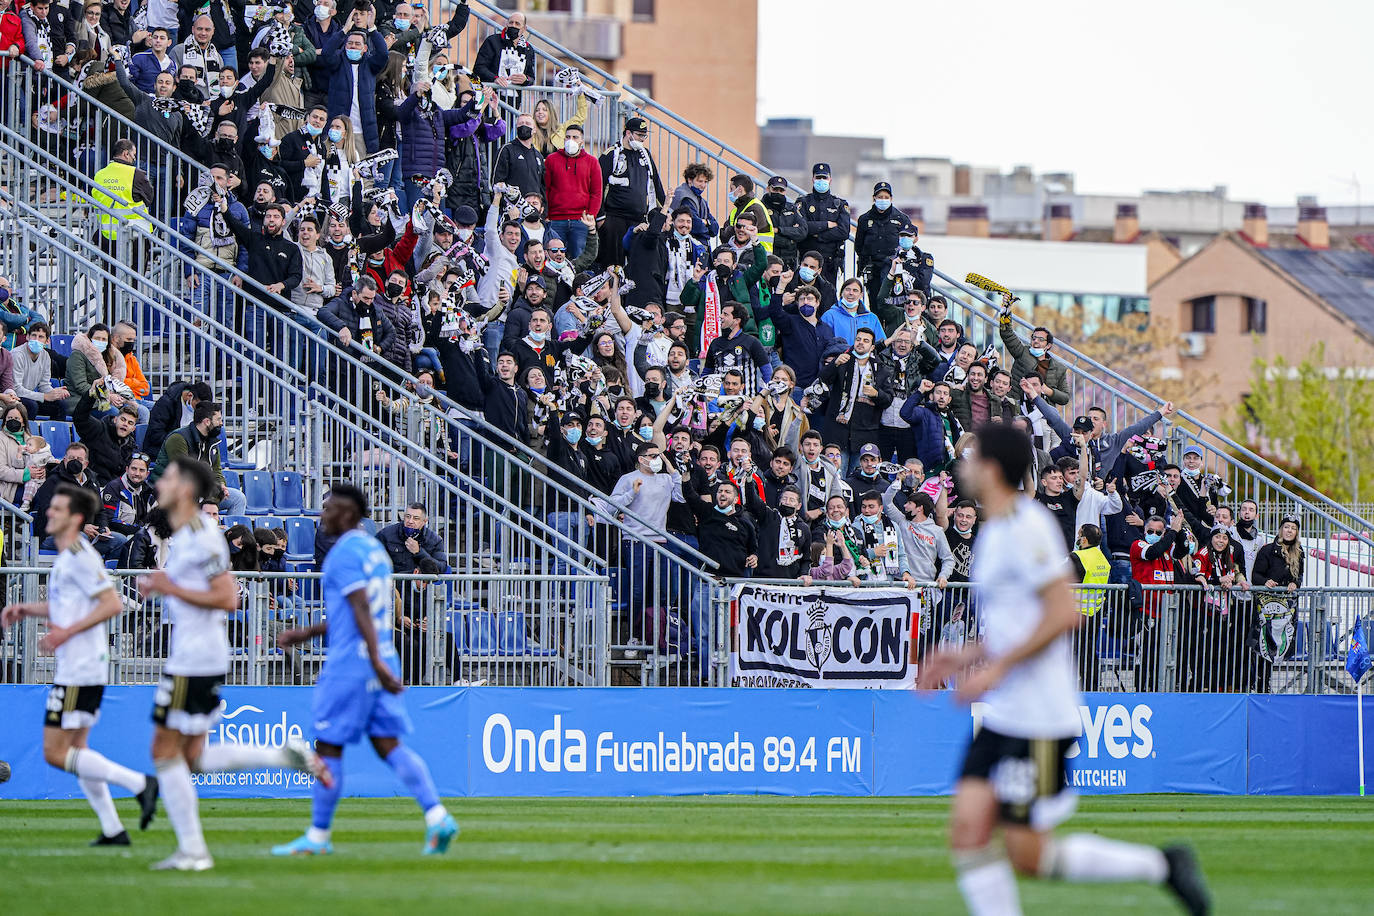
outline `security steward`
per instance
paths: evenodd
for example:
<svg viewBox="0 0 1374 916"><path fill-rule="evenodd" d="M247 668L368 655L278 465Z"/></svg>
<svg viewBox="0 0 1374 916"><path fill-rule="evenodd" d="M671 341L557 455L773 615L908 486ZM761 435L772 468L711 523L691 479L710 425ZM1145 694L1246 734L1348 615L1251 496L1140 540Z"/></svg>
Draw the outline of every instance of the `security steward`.
<svg viewBox="0 0 1374 916"><path fill-rule="evenodd" d="M838 287L837 278L843 262L843 248L849 237L851 222L849 202L830 193L831 167L824 162L813 165L813 191L797 199L797 208L807 227L807 235L799 246L800 252L815 251L825 257L820 274L833 286Z"/></svg>
<svg viewBox="0 0 1374 916"><path fill-rule="evenodd" d="M1102 531L1097 525L1085 524L1080 528L1075 551L1070 555L1075 579L1084 586L1077 593L1080 610L1085 619L1074 633L1075 653L1081 689L1085 691L1098 690L1099 666L1098 634L1103 622L1098 616L1105 603L1108 593L1105 589L1089 586L1107 586L1111 573L1111 563L1101 549Z"/></svg>
<svg viewBox="0 0 1374 916"><path fill-rule="evenodd" d="M150 225L147 217L149 208L153 203L153 189L146 172L134 166L136 150L135 144L126 138L115 142L111 161L94 175L93 199L111 212L101 211L98 216L100 248L108 254L113 254L122 229L126 238L136 239L138 249L146 255ZM136 262L146 264L146 256Z"/></svg>
<svg viewBox="0 0 1374 916"><path fill-rule="evenodd" d="M749 176L740 174L731 177L729 194L732 204L725 223L720 230L720 242L728 242L733 235L736 221L740 213L749 213L753 218L758 229L757 242L764 245L765 250L772 254L774 246L774 227L769 209L754 196L754 183Z"/></svg>
<svg viewBox="0 0 1374 916"><path fill-rule="evenodd" d="M884 278L891 265L892 258L899 253L899 232L914 225L906 214L892 205L892 188L887 181L879 181L873 188L873 207L858 218L855 245L858 272L865 280L870 306L877 302Z"/></svg>

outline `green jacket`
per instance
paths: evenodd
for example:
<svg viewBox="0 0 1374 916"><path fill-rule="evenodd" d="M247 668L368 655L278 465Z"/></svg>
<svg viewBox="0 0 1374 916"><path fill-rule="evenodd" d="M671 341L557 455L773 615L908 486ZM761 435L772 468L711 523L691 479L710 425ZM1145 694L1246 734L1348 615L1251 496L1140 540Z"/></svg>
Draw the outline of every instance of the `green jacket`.
<svg viewBox="0 0 1374 916"><path fill-rule="evenodd" d="M727 298L742 306L749 314L743 328L744 333L757 337L759 333L753 314L750 290L757 287L767 268L767 250L759 243L753 248L754 258L750 267L744 271L736 271L729 285ZM691 307L693 311L684 315L688 325L688 339L693 347L699 342L703 315L704 291L701 283L685 283L680 295L680 304L685 309ZM760 295L767 295L766 291L760 289Z"/></svg>
<svg viewBox="0 0 1374 916"><path fill-rule="evenodd" d="M1070 394L1067 379L1067 365L1049 355L1046 360L1047 365L1042 375L1038 359L1029 352L1029 348L1016 334L1009 319L999 320L999 333L1008 353L1014 360L1011 370L1012 392L1019 392L1021 379L1033 374L1040 375L1046 390L1046 400L1055 405L1069 404Z"/></svg>
<svg viewBox="0 0 1374 916"><path fill-rule="evenodd" d="M93 385L107 376L107 369L104 365L97 367L92 364L87 355L79 350L75 350L67 360L65 378L65 385L72 394L64 402L68 416L74 413L80 401L81 396L89 393Z"/></svg>
<svg viewBox="0 0 1374 916"><path fill-rule="evenodd" d="M203 436L193 423L168 435L164 441L149 476L149 481L155 483L165 471L169 464L179 456L188 455L204 462L211 467L215 480L220 487L224 487L225 482L221 466L217 439L213 440Z"/></svg>

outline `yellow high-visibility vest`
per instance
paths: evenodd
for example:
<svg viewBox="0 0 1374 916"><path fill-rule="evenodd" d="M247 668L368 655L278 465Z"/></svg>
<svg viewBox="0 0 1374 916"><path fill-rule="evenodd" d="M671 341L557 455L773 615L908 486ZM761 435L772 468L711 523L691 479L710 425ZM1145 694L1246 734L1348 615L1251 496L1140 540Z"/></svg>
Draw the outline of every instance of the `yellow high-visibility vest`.
<svg viewBox="0 0 1374 916"><path fill-rule="evenodd" d="M92 197L98 203L109 208L115 214L102 212L98 215L101 236L112 241L117 238L119 222L138 223L145 230L149 228L144 204L134 202L133 186L136 169L133 165L118 161L112 161L94 176L95 186L92 191Z"/></svg>
<svg viewBox="0 0 1374 916"><path fill-rule="evenodd" d="M1099 547L1094 547L1074 551L1084 569L1083 586L1104 585L1109 583L1111 568L1110 563ZM1081 613L1085 616L1094 616L1103 606L1106 596L1106 591L1102 589L1080 588L1078 592Z"/></svg>
<svg viewBox="0 0 1374 916"><path fill-rule="evenodd" d="M775 231L771 221L771 214L767 207L755 198L751 197L737 208L731 211L727 219L727 225L734 226L737 214L745 212L757 204L765 215L765 225L758 227L757 241L763 244L767 252L772 253Z"/></svg>

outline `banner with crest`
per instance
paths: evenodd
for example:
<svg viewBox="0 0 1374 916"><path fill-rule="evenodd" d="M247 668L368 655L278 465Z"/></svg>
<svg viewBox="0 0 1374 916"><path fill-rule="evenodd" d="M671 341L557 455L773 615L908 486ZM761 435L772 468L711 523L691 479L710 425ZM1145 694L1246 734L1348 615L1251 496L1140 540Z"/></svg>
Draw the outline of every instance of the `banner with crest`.
<svg viewBox="0 0 1374 916"><path fill-rule="evenodd" d="M920 593L900 588L791 587L745 584L736 587L732 602L731 687L808 687L862 689L911 689L915 685L916 665L912 657L913 637L919 625Z"/></svg>

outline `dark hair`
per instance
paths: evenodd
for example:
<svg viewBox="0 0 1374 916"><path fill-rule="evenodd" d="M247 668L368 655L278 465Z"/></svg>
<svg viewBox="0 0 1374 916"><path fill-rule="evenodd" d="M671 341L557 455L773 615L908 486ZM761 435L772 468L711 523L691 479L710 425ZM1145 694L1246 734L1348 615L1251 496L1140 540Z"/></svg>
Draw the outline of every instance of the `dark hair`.
<svg viewBox="0 0 1374 916"><path fill-rule="evenodd" d="M932 518L935 510L935 505L934 501L929 494L919 491L912 491L906 497L905 502L907 505L914 504L922 510L926 518Z"/></svg>
<svg viewBox="0 0 1374 916"><path fill-rule="evenodd" d="M671 218L674 219L681 215L685 215L692 216L693 214L692 210L685 206L679 206L678 208L672 211Z"/></svg>
<svg viewBox="0 0 1374 916"><path fill-rule="evenodd" d="M821 298L821 294L818 288L810 284L802 284L795 289L795 299L799 299L803 296L810 296L815 298L818 302Z"/></svg>
<svg viewBox="0 0 1374 916"><path fill-rule="evenodd" d="M194 410L192 424L197 425L206 420L211 418L214 414L221 411L221 404L209 400L199 401Z"/></svg>
<svg viewBox="0 0 1374 916"><path fill-rule="evenodd" d="M1078 466L1078 460L1068 456L1063 456L1054 465L1062 472L1066 472L1075 468Z"/></svg>
<svg viewBox="0 0 1374 916"><path fill-rule="evenodd" d="M1054 339L1052 332L1049 329L1042 326L1033 328L1032 332L1032 336L1036 333L1044 333L1046 336L1048 345L1053 345Z"/></svg>
<svg viewBox="0 0 1374 916"><path fill-rule="evenodd" d="M27 411L22 401L17 401L13 404L5 407L0 413L0 418L6 416L12 411L17 411L26 426L29 421Z"/></svg>
<svg viewBox="0 0 1374 916"><path fill-rule="evenodd" d="M736 376L743 380L744 376L742 371L736 368L729 368L722 374L727 377L732 376Z"/></svg>
<svg viewBox="0 0 1374 916"><path fill-rule="evenodd" d="M99 507L95 493L87 488L64 482L58 485L55 495L68 497L68 512L82 516L83 524L94 524Z"/></svg>
<svg viewBox="0 0 1374 916"><path fill-rule="evenodd" d="M814 439L820 441L824 444L823 436L816 429L810 429L802 435L799 441L804 442L810 439Z"/></svg>
<svg viewBox="0 0 1374 916"><path fill-rule="evenodd" d="M189 390L196 401L208 401L213 397L213 393L208 383L201 381L189 383L184 390Z"/></svg>
<svg viewBox="0 0 1374 916"><path fill-rule="evenodd" d="M823 255L819 252L814 250L810 250L801 255L799 261L808 259L808 258L816 260L823 268L825 261Z"/></svg>
<svg viewBox="0 0 1374 916"><path fill-rule="evenodd" d="M343 498L354 504L360 518L367 517L369 510L369 503L366 494L358 487L350 483L345 482L334 484L329 491L329 499Z"/></svg>
<svg viewBox="0 0 1374 916"><path fill-rule="evenodd" d="M1042 467L1039 472L1039 478L1043 480L1045 478L1054 473L1064 473L1057 463L1052 463Z"/></svg>
<svg viewBox="0 0 1374 916"><path fill-rule="evenodd" d="M177 469L179 475L187 480L191 484L192 496L197 503L203 503L211 498L216 484L213 472L209 465L187 455L181 455L172 460L171 466Z"/></svg>
<svg viewBox="0 0 1374 916"><path fill-rule="evenodd" d="M1004 483L1013 488L1019 485L1031 464L1032 444L1029 436L1019 428L1008 424L984 424L975 434L980 457L997 465Z"/></svg>
<svg viewBox="0 0 1374 916"><path fill-rule="evenodd" d="M649 449L655 449L659 448L654 442L645 442L637 446L635 450L635 455L637 459L644 456Z"/></svg>
<svg viewBox="0 0 1374 916"><path fill-rule="evenodd" d="M35 321L28 326L26 333L30 335L40 330L51 337L51 330L48 324L42 321Z"/></svg>
<svg viewBox="0 0 1374 916"><path fill-rule="evenodd" d="M698 452L699 457L709 451L715 454L719 460L721 456L721 448L713 443L705 443L700 448Z"/></svg>
<svg viewBox="0 0 1374 916"><path fill-rule="evenodd" d="M882 496L875 490L868 490L860 495L859 500L860 504L871 501L881 503L882 501Z"/></svg>
<svg viewBox="0 0 1374 916"><path fill-rule="evenodd" d="M584 134L584 127L579 123L572 123L564 126L564 131L565 137L568 132L575 131L582 135Z"/></svg>
<svg viewBox="0 0 1374 916"><path fill-rule="evenodd" d="M270 58L270 55L264 46L260 46L251 50L248 55L248 60L259 59L267 62Z"/></svg>
<svg viewBox="0 0 1374 916"><path fill-rule="evenodd" d="M784 458L795 465L796 461L795 456L791 449L783 444L772 450L771 459Z"/></svg>
<svg viewBox="0 0 1374 916"><path fill-rule="evenodd" d="M754 188L754 182L749 176L741 174L733 176L730 180L730 185L743 188L746 194L751 196Z"/></svg>
<svg viewBox="0 0 1374 916"><path fill-rule="evenodd" d="M1090 547L1098 546L1102 540L1102 531L1097 525L1091 524L1084 524L1080 529L1080 536L1087 541Z"/></svg>
<svg viewBox="0 0 1374 916"><path fill-rule="evenodd" d="M753 215L747 211L738 213L735 217L736 224L737 223L743 220L747 220L752 225L757 226L757 221Z"/></svg>
<svg viewBox="0 0 1374 916"><path fill-rule="evenodd" d="M258 542L251 529L243 524L237 524L226 530L224 537L227 544L237 537L241 540L241 546L237 555L231 552L230 563L230 568L235 571L254 571L259 570Z"/></svg>
<svg viewBox="0 0 1374 916"><path fill-rule="evenodd" d="M685 181L690 182L694 180L698 177L706 177L708 181L714 179L713 171L703 163L694 162L688 164L683 171L683 177Z"/></svg>
<svg viewBox="0 0 1374 916"><path fill-rule="evenodd" d="M957 321L947 318L938 323L937 330L941 330L947 325L955 328L958 333L962 334L962 329Z"/></svg>
<svg viewBox="0 0 1374 916"><path fill-rule="evenodd" d="M286 216L286 209L282 204L275 202L266 205L263 209L264 214L269 211L275 210L284 220Z"/></svg>
<svg viewBox="0 0 1374 916"><path fill-rule="evenodd" d="M868 334L876 343L876 334L873 329L866 327L861 327L855 330L855 339L860 334Z"/></svg>

